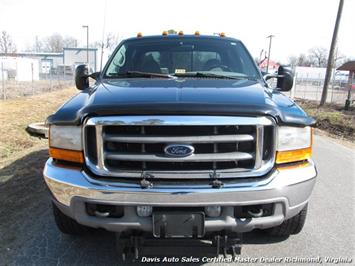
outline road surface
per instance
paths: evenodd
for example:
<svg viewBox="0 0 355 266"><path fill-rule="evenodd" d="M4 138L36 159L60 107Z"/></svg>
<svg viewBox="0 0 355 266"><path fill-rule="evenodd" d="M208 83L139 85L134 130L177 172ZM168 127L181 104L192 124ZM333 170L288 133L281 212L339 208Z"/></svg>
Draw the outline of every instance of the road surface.
<svg viewBox="0 0 355 266"><path fill-rule="evenodd" d="M10 206L0 206L0 265L120 265L120 260L115 251L115 239L113 234L101 231L84 237L73 237L62 235L56 228L51 213L48 193L40 176L40 167L44 162L47 155L46 151L37 151L15 162L6 168L0 171L1 175L8 175L13 177L10 181L0 186L0 205L5 193L9 193L6 199L12 201ZM265 264L275 265L279 258L290 257L297 259L319 257L324 263L327 257L354 260L354 196L355 150L337 143L328 137L315 136L314 159L317 164L319 173L317 183L309 205L309 212L304 230L298 235L292 236L287 239L271 238L261 232L248 233L244 237L244 244L240 259L252 259L256 260L254 264ZM197 250L194 256L204 256L202 252ZM161 256L166 255L166 251L163 247L160 251ZM24 190L18 187L22 181L25 185ZM177 254L180 259L186 254ZM193 264L201 265L205 263L201 262Z"/></svg>

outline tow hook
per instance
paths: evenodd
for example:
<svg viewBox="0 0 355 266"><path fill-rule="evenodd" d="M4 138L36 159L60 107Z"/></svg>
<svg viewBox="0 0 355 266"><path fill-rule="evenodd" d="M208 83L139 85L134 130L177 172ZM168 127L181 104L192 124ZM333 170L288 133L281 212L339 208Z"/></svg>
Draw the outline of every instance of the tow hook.
<svg viewBox="0 0 355 266"><path fill-rule="evenodd" d="M142 189L148 189L153 187L153 183L146 179L150 179L154 178L154 176L148 173L142 172L142 175L141 176L142 180L140 181L140 185Z"/></svg>
<svg viewBox="0 0 355 266"><path fill-rule="evenodd" d="M220 176L221 175L217 173L215 169L212 174L211 172L210 174L210 178L214 180L212 182L211 184L212 188L218 188L218 189L222 187L224 186L222 185L224 185L222 181L218 180L218 179Z"/></svg>

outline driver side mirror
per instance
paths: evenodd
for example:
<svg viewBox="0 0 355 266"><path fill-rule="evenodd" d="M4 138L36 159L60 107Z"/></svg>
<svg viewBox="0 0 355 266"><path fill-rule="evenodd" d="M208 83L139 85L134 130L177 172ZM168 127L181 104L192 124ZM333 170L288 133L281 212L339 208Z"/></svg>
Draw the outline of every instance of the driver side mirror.
<svg viewBox="0 0 355 266"><path fill-rule="evenodd" d="M281 91L289 91L291 90L293 86L294 74L290 68L287 68L283 66L281 66L278 68L277 81L277 89Z"/></svg>
<svg viewBox="0 0 355 266"><path fill-rule="evenodd" d="M87 65L79 65L76 67L75 74L75 83L78 90L83 90L89 87L89 77L95 79L93 80L98 80L100 76L100 72L96 72L89 74L89 71Z"/></svg>
<svg viewBox="0 0 355 266"><path fill-rule="evenodd" d="M89 78L88 69L87 65L78 65L75 70L75 84L78 90L83 90L89 87Z"/></svg>

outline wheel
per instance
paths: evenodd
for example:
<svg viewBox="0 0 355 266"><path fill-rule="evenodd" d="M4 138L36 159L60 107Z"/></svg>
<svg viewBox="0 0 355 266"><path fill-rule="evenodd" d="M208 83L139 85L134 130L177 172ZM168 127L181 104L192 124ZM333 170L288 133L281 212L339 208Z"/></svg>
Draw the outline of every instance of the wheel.
<svg viewBox="0 0 355 266"><path fill-rule="evenodd" d="M76 222L76 221L62 213L58 207L53 203L52 204L53 213L55 220L55 222L58 228L62 233L72 235L82 235L90 231L91 228L87 227Z"/></svg>
<svg viewBox="0 0 355 266"><path fill-rule="evenodd" d="M298 234L302 229L305 223L307 212L308 205L306 205L297 215L285 221L280 225L266 230L270 235L275 236L288 236L292 234Z"/></svg>

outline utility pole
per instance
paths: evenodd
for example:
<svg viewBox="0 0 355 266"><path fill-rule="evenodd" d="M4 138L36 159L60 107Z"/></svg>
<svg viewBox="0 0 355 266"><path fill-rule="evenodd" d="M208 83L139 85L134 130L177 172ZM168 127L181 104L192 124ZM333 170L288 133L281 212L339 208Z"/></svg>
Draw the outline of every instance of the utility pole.
<svg viewBox="0 0 355 266"><path fill-rule="evenodd" d="M87 61L86 59L87 63L88 67L89 65L89 27L88 25L84 25L81 27L86 28L87 34L86 33L87 41Z"/></svg>
<svg viewBox="0 0 355 266"><path fill-rule="evenodd" d="M6 96L5 83L4 67L4 65L2 61L1 64L1 70L2 82L3 98L5 100L6 100Z"/></svg>
<svg viewBox="0 0 355 266"><path fill-rule="evenodd" d="M270 35L266 37L269 38L269 47L267 61L266 73L268 73L269 65L269 63L271 51L272 38L276 36L273 35Z"/></svg>
<svg viewBox="0 0 355 266"><path fill-rule="evenodd" d="M262 55L264 51L264 49L262 49L259 56L259 60L258 64L260 64L262 60Z"/></svg>
<svg viewBox="0 0 355 266"><path fill-rule="evenodd" d="M327 97L328 87L334 62L334 53L337 41L338 30L339 28L342 12L344 1L345 0L340 0L339 3L338 11L337 15L331 44L329 52L327 67L322 94L321 100L320 102L320 106L322 106L325 104Z"/></svg>

